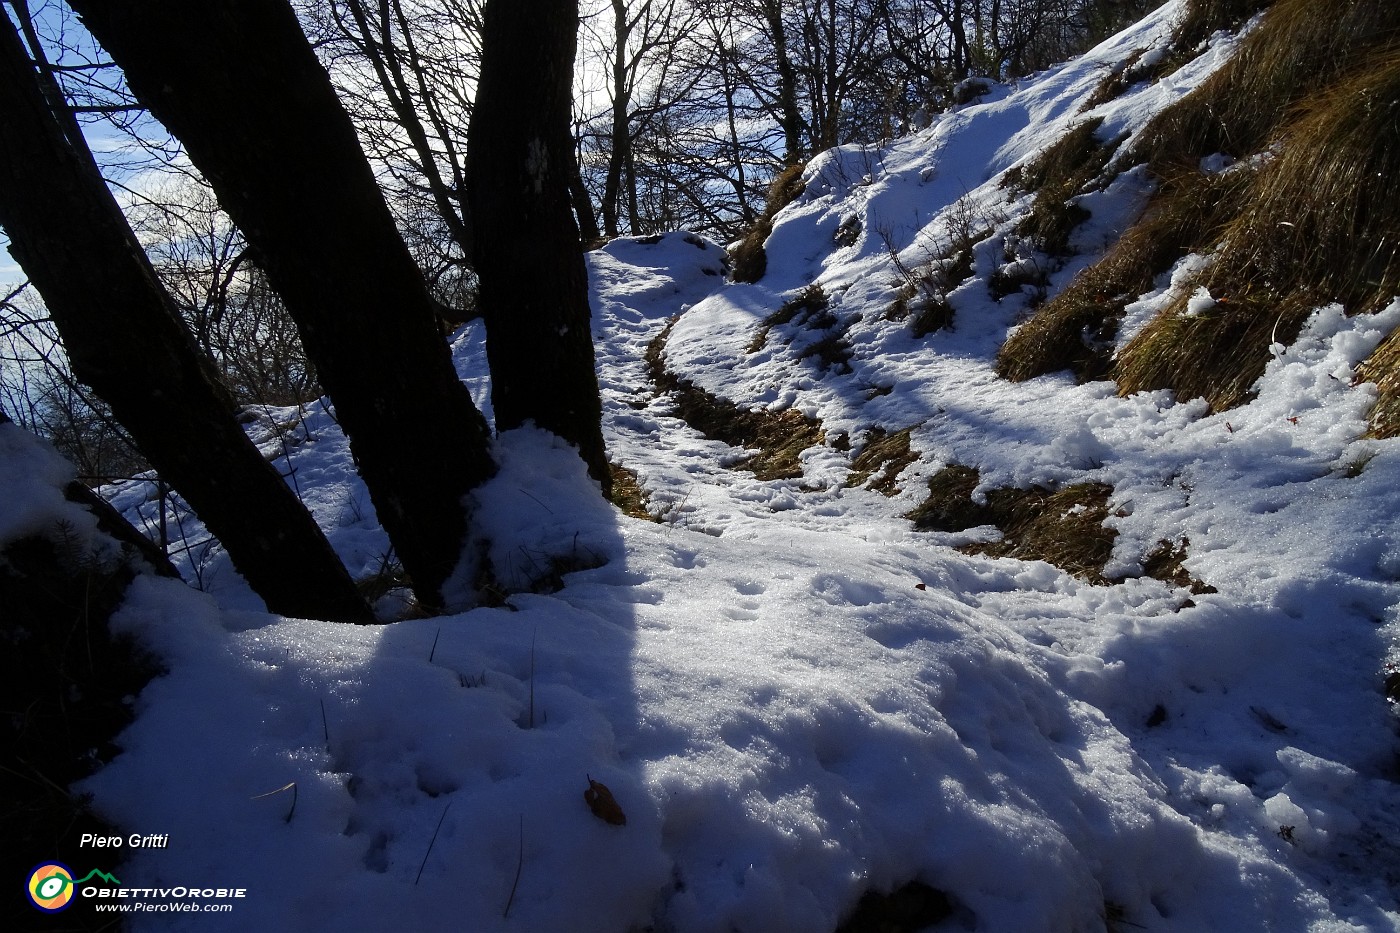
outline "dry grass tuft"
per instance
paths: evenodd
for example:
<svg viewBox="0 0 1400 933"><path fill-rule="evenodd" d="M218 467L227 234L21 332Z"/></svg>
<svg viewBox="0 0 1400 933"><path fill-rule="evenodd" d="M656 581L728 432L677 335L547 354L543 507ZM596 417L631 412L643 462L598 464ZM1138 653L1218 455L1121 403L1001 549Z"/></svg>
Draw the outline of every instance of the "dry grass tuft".
<svg viewBox="0 0 1400 933"><path fill-rule="evenodd" d="M1016 233L1032 240L1041 251L1051 255L1065 255L1068 251L1068 241L1074 230L1090 216L1086 209L1071 201L1088 187L1104 184L1106 167L1122 140L1102 142L1097 135L1103 121L1096 118L1081 122L1029 164L1008 174L1008 182L1018 184L1023 190L1036 193L1029 215L1017 225Z"/></svg>
<svg viewBox="0 0 1400 933"><path fill-rule="evenodd" d="M988 506L974 502L972 496L980 481L980 473L975 469L955 464L950 464L928 479L929 496L918 506L905 515L919 531L957 532L984 525L996 525L995 516Z"/></svg>
<svg viewBox="0 0 1400 933"><path fill-rule="evenodd" d="M619 464L610 464L612 479L609 500L628 516L651 521L661 521L658 517L651 514L646 507L646 497L635 471Z"/></svg>
<svg viewBox="0 0 1400 933"><path fill-rule="evenodd" d="M1180 48L1196 48L1218 31L1238 29L1255 14L1268 7L1274 0L1189 0L1183 17L1176 30L1176 45Z"/></svg>
<svg viewBox="0 0 1400 933"><path fill-rule="evenodd" d="M776 311L764 319L758 331L746 349L747 353L757 353L765 347L769 333L775 327L781 326L797 321L801 323L816 317L821 318L829 304L829 299L820 284L812 284L787 301Z"/></svg>
<svg viewBox="0 0 1400 933"><path fill-rule="evenodd" d="M1212 175L1192 171L1179 173L1161 185L1139 220L1114 245L1105 256L1076 277L1009 338L999 351L995 368L1000 376L1018 382L1063 369L1071 370L1081 382L1104 378L1111 369L1114 337L1126 305L1153 288L1154 280L1194 247L1211 235L1238 206L1246 175L1242 172Z"/></svg>
<svg viewBox="0 0 1400 933"><path fill-rule="evenodd" d="M799 360L818 359L824 368L834 368L843 373L850 373L849 361L852 355L852 349L844 334L855 321L850 321L844 327L828 309L830 300L820 285L812 284L784 303L777 311L765 318L746 351L752 354L764 349L773 328L795 323L811 331L823 332L821 336L802 347L797 356Z"/></svg>
<svg viewBox="0 0 1400 933"><path fill-rule="evenodd" d="M1310 0L1276 0L1258 28L1246 37L1230 62L1185 98L1156 117L1143 132L1130 161L1151 163L1157 170L1172 164L1195 165L1198 160L1219 151L1240 159L1261 150L1294 105L1306 95L1330 84L1366 50L1394 35L1400 24L1400 5L1383 0L1335 0L1326 4ZM1199 42L1217 28L1226 28L1266 5L1253 0L1202 0L1191 5L1181 35L1202 33Z"/></svg>
<svg viewBox="0 0 1400 933"><path fill-rule="evenodd" d="M5 759L0 771L0 835L14 860L25 859L24 868L48 859L91 867L92 852L79 849L80 834L111 835L117 832L89 808L87 799L68 788L100 768L120 751L116 738L131 721L134 707L130 700L161 670L128 636L114 635L109 626L110 615L119 607L136 572L135 552L110 560L86 549L73 527L59 522L52 534L11 541L0 547L0 642L0 703L5 711ZM89 911L72 911L62 929L109 929ZM15 928L35 929L27 915Z"/></svg>
<svg viewBox="0 0 1400 933"><path fill-rule="evenodd" d="M1288 344L1295 339L1312 308L1306 301L1290 300L1281 304L1256 295L1225 296L1210 313L1192 316L1187 313L1188 292L1184 292L1120 351L1113 372L1121 394L1169 387L1180 399L1203 397L1213 411L1222 411L1249 401L1253 387L1267 364L1272 343Z"/></svg>
<svg viewBox="0 0 1400 933"><path fill-rule="evenodd" d="M1400 176L1400 45L1393 45L1350 72L1346 78L1303 100L1281 139L1282 155L1261 173L1250 207L1226 233L1224 265L1245 267L1274 292L1307 291L1317 300L1339 300L1353 311L1376 310L1379 303L1400 292L1400 199L1393 185Z"/></svg>
<svg viewBox="0 0 1400 933"><path fill-rule="evenodd" d="M1177 542L1173 542L1163 539L1143 560L1144 575L1188 590L1195 595L1219 592L1216 588L1205 583L1199 579L1191 576L1184 566L1190 539L1184 538Z"/></svg>
<svg viewBox="0 0 1400 933"><path fill-rule="evenodd" d="M890 434L882 428L876 427L871 429L867 440L861 451L852 461L852 470L848 478L849 486L864 486L888 496L897 495L900 491L896 484L899 474L908 466L918 460L919 454L910 445L912 428Z"/></svg>
<svg viewBox="0 0 1400 933"><path fill-rule="evenodd" d="M1207 314L1187 315L1188 289L1121 351L1115 371L1122 393L1169 387L1182 397L1203 396L1216 411L1244 402L1268 362L1271 344L1292 342L1314 307L1338 300L1352 313L1374 311L1400 291L1400 203L1392 183L1400 173L1400 47L1392 46L1357 63L1345 77L1306 98L1291 111L1290 122L1274 137L1280 153L1252 175L1238 212L1217 236L1214 262L1195 284L1205 286L1218 303ZM1368 378L1384 378L1380 365L1369 369ZM1288 8L1290 0L1281 0L1273 15Z"/></svg>
<svg viewBox="0 0 1400 933"><path fill-rule="evenodd" d="M1370 414L1370 434L1375 437L1386 438L1400 435L1400 331L1387 338L1358 370L1357 378L1362 381L1376 382L1378 389L1378 399ZM1364 461L1359 465L1355 465L1347 472L1349 476L1359 475L1364 466Z"/></svg>
<svg viewBox="0 0 1400 933"><path fill-rule="evenodd" d="M732 279L737 282L752 283L759 281L767 271L767 260L764 244L772 231L773 220L777 213L800 197L805 187L801 177L806 164L796 164L787 167L775 177L770 186L764 211L738 245L733 248L730 255Z"/></svg>
<svg viewBox="0 0 1400 933"><path fill-rule="evenodd" d="M983 525L995 525L1004 535L999 542L966 544L958 549L966 553L1046 561L1090 583L1101 585L1113 582L1103 576L1103 568L1111 555L1116 530L1104 527L1112 487L1101 483L1080 483L1054 491L1037 486L1027 490L1007 488L988 491L985 504L978 504L970 498L979 481L978 470L951 464L929 479L930 496L907 516L918 530L960 531Z"/></svg>
<svg viewBox="0 0 1400 933"><path fill-rule="evenodd" d="M1103 522L1108 516L1108 500L1113 487L1100 483L1081 483L1053 491L1037 487L1027 490L1001 489L988 494L988 504L998 519L996 523L1003 533L1002 541L963 546L964 552L1048 562L1073 575L1098 586L1112 582L1103 576L1103 568L1111 556L1116 530L1104 527Z"/></svg>

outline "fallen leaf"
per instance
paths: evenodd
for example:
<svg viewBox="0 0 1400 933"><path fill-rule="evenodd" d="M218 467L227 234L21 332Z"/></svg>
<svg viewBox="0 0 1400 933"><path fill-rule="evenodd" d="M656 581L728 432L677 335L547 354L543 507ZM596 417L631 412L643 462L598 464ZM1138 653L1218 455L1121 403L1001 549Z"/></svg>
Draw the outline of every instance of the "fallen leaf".
<svg viewBox="0 0 1400 933"><path fill-rule="evenodd" d="M584 798L590 809L595 816L612 825L625 825L627 821L625 814L610 790L607 786L588 777L589 787L584 792Z"/></svg>

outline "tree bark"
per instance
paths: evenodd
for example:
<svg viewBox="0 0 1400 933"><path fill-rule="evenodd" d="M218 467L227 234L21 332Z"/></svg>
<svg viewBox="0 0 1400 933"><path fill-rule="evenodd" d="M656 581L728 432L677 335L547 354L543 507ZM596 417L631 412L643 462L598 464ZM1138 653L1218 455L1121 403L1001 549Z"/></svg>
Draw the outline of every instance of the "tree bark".
<svg viewBox="0 0 1400 933"><path fill-rule="evenodd" d="M10 250L40 291L63 340L74 374L103 397L161 474L186 499L228 551L235 566L273 612L293 616L363 622L373 621L369 608L308 512L238 426L230 403L182 322L87 152L76 150L47 101L10 19L0 13L0 175L0 220L11 240Z"/></svg>
<svg viewBox="0 0 1400 933"><path fill-rule="evenodd" d="M574 154L570 130L570 102L577 27L577 0L489 0L484 17L482 70L468 143L470 214L476 226L475 254L492 380L492 400L498 431L532 422L577 446L592 475L609 491L610 473L601 432L601 408L590 328L586 270L570 205L569 181Z"/></svg>
<svg viewBox="0 0 1400 933"><path fill-rule="evenodd" d="M799 165L807 156L803 136L805 126L798 100L798 82L796 72L788 47L787 28L783 18L784 4L779 0L760 0L760 10L768 29L774 52L779 81L777 92L777 117L784 134L784 166Z"/></svg>
<svg viewBox="0 0 1400 933"><path fill-rule="evenodd" d="M434 302L395 225L347 116L286 0L73 0L82 20L122 68L133 92L184 144L191 160L214 187L222 205L259 253L270 281L283 297L335 408L378 513L422 604L431 610L443 605L442 588L462 557L468 521L464 496L493 473L487 425L452 367L450 353L434 322Z"/></svg>

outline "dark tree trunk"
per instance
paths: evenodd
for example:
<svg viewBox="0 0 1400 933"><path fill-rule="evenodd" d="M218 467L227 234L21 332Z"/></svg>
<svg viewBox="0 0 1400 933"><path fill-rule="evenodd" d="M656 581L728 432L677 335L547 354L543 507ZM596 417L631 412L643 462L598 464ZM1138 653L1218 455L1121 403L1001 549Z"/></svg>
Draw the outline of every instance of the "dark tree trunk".
<svg viewBox="0 0 1400 933"><path fill-rule="evenodd" d="M569 188L572 204L582 243L587 248L591 248L604 236L598 227L596 217L593 210L591 198L578 167L577 156L570 167Z"/></svg>
<svg viewBox="0 0 1400 933"><path fill-rule="evenodd" d="M470 213L476 226L475 254L492 380L492 400L499 431L532 422L577 446L593 477L609 490L610 474L600 428L601 409L589 320L586 271L570 206L569 182L574 154L570 132L571 90L578 18L576 0L491 0L485 11L482 70L468 143Z"/></svg>
<svg viewBox="0 0 1400 933"><path fill-rule="evenodd" d="M452 367L449 351L434 321L434 302L395 226L347 116L286 0L73 0L82 20L122 68L134 93L184 144L191 159L213 186L223 206L259 253L270 281L284 299L347 434L378 514L422 603L433 609L442 605L442 587L461 559L468 524L464 496L493 473L487 426Z"/></svg>
<svg viewBox="0 0 1400 933"><path fill-rule="evenodd" d="M612 0L614 47L611 65L612 95L612 111L609 141L609 155L600 206L605 235L616 238L620 233L622 188L624 165L629 156L631 137L630 121L631 85L627 61L627 43L630 37L628 12L625 0ZM638 233L634 228L629 233Z"/></svg>
<svg viewBox="0 0 1400 933"><path fill-rule="evenodd" d="M761 0L761 11L769 31L774 51L779 81L777 92L777 116L784 135L784 166L799 165L807 155L803 139L805 124L798 100L798 78L788 47L787 28L783 18L784 4L779 0Z"/></svg>
<svg viewBox="0 0 1400 933"><path fill-rule="evenodd" d="M0 195L0 221L11 239L11 251L42 294L62 338L75 375L102 396L164 478L182 494L226 548L238 570L274 613L362 622L373 621L367 605L307 511L237 425L231 404L219 388L87 153L74 148L51 109L9 18L0 14Z"/></svg>

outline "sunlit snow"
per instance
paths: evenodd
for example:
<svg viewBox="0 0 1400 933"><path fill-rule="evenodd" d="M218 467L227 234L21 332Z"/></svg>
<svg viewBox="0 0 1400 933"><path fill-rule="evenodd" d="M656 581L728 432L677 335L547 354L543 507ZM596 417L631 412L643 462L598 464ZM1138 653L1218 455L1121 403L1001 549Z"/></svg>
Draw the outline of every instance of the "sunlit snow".
<svg viewBox="0 0 1400 933"><path fill-rule="evenodd" d="M629 518L601 500L574 452L529 427L498 439L499 475L477 493L474 546L488 551L506 586L526 585L559 558L579 567L553 595L512 595L505 606L367 628L267 616L214 545L176 555L208 594L166 579L140 578L114 624L153 647L169 670L143 692L117 758L80 787L120 832L170 833L170 848L126 852L123 884L246 887L232 914L136 916L131 929L816 933L835 929L862 896L917 880L947 894L954 911L938 931L1352 931L1400 929L1400 810L1394 720L1381 686L1395 644L1400 552L1400 442L1363 437L1375 387L1354 382L1354 367L1400 320L1400 302L1371 317L1320 307L1292 346L1277 346L1253 402L1220 415L1164 392L1118 398L1112 385L1055 375L1013 385L992 374L994 351L1026 309L1016 296L995 303L979 277L951 295L955 329L920 339L881 315L899 283L884 234L916 263L966 210L1005 224L1017 209L995 177L1069 130L1099 79L1136 49L1163 50L1175 4L1080 60L948 114L886 149L837 149L808 166L806 194L778 218L759 285L725 285L720 248L688 234L617 241L589 257L610 456L636 472L657 522ZM1113 586L1090 586L1045 563L967 556L949 547L990 532L918 533L902 516L925 495L926 478L950 462L979 468L984 487L1097 481L1112 485ZM848 455L828 445L805 452L803 479L765 482L733 465L744 453L691 431L647 381L645 347L678 314L667 345L668 367L698 385L750 407L797 408L858 444L872 428L910 428L919 459L902 473L895 498L847 485ZM301 493L356 576L371 573L389 549L329 410L266 411L253 434L291 464ZM64 468L6 425L0 431L4 475L29 477L0 503L0 539L73 511L53 489ZM821 283L853 349L846 374L799 357L799 329L775 330L761 351L749 352L761 320L812 281ZM1223 37L1175 77L1130 91L1096 112L1113 132L1131 132L1229 56L1233 40ZM1089 255L1054 276L1058 288L1133 217L1147 182L1131 172L1095 198L1076 243ZM1188 571L1218 591L1199 595L1141 575L1141 559L1161 540L1189 541ZM479 333L459 336L454 357L482 406L488 391ZM590 778L610 787L627 823L607 824L584 801ZM1175 275L1131 309L1125 331L1150 317L1186 279ZM111 490L129 516L154 508L148 483ZM854 215L864 231L852 246L836 245L834 231ZM983 243L979 270L1000 259Z"/></svg>

